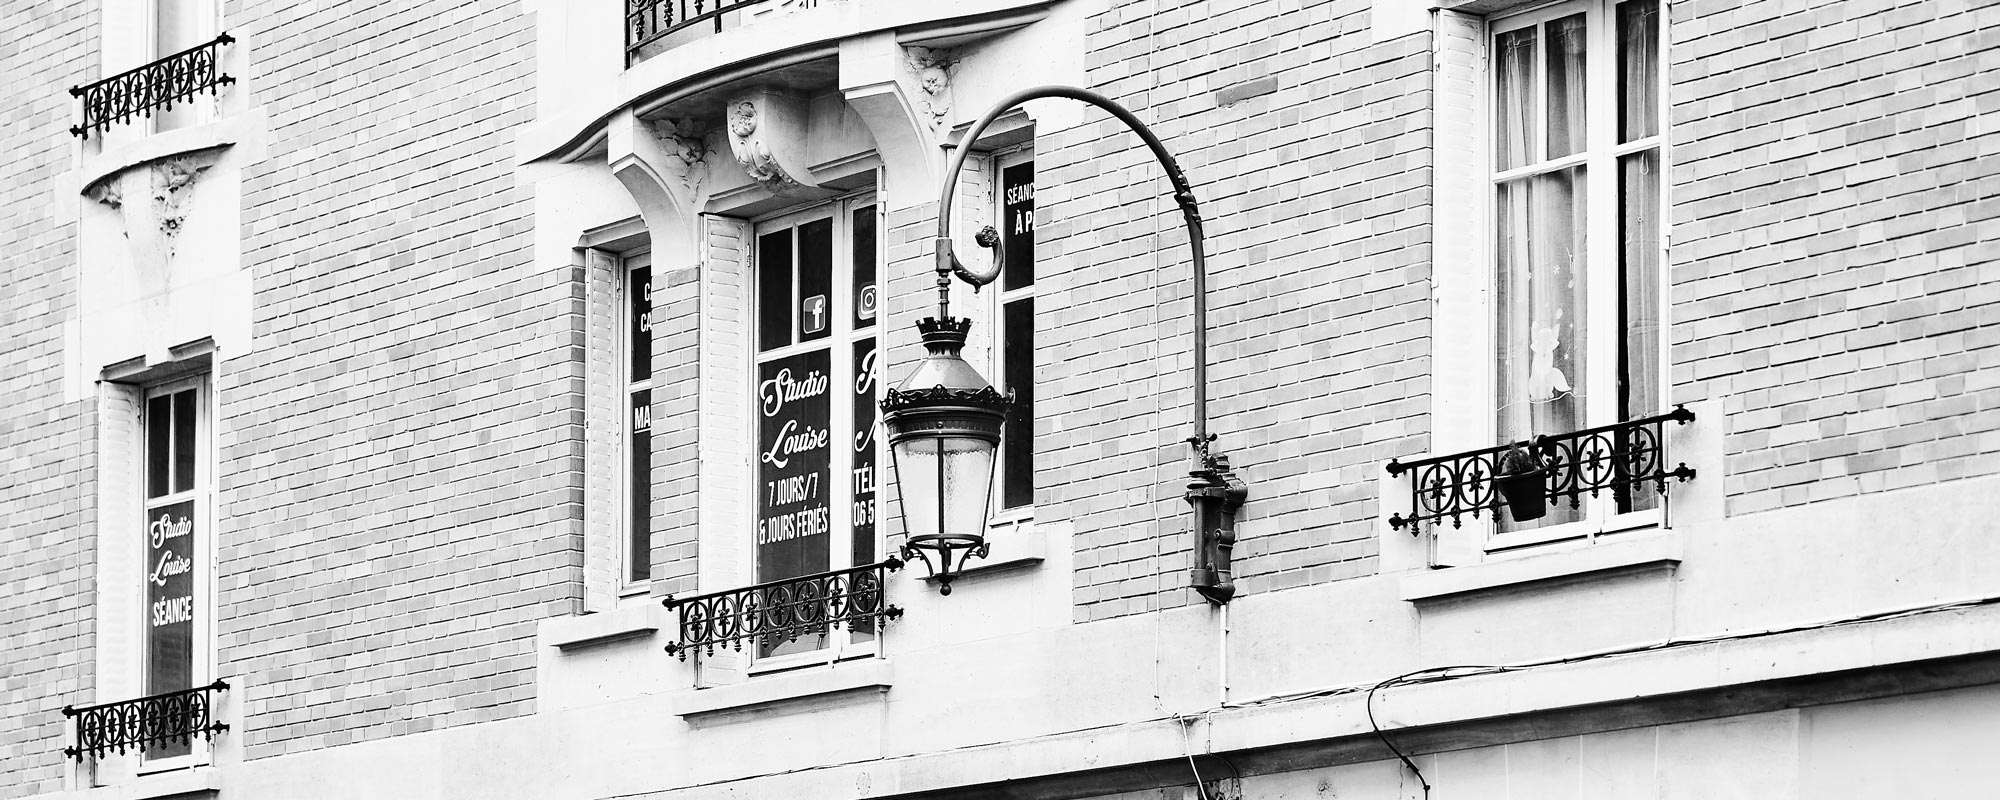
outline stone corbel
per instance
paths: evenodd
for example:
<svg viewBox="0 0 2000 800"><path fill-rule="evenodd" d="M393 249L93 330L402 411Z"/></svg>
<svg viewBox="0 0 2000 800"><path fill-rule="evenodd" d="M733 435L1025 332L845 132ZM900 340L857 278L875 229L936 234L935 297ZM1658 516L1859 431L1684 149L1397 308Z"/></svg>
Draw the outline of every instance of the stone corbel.
<svg viewBox="0 0 2000 800"><path fill-rule="evenodd" d="M768 90L756 90L730 100L726 105L726 129L733 156L748 176L773 193L784 195L815 186L808 168L807 147L810 120L808 107L803 99Z"/></svg>
<svg viewBox="0 0 2000 800"><path fill-rule="evenodd" d="M716 147L695 120L644 120L625 109L608 124L607 146L610 169L636 201L653 241L657 259L671 259L677 254L693 254L700 211L707 201L710 169Z"/></svg>
<svg viewBox="0 0 2000 800"><path fill-rule="evenodd" d="M946 52L899 45L893 31L848 38L839 44L840 84L846 104L860 117L874 139L886 168L884 189L891 202L904 206L934 201L937 183L941 180L945 154L942 149L952 116L951 61Z"/></svg>

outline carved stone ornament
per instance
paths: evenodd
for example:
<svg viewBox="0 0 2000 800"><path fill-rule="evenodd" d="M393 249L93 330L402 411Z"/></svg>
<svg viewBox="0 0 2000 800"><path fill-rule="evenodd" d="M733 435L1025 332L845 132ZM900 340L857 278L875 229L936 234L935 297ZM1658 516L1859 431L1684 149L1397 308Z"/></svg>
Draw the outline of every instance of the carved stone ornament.
<svg viewBox="0 0 2000 800"><path fill-rule="evenodd" d="M121 189L118 176L114 175L99 180L87 187L84 192L84 197L114 209L120 208L123 202Z"/></svg>
<svg viewBox="0 0 2000 800"><path fill-rule="evenodd" d="M780 162L772 147L773 132L760 119L758 101L746 99L728 103L727 124L731 147L735 158L752 179L774 191L782 191L799 185L798 179L789 173Z"/></svg>
<svg viewBox="0 0 2000 800"><path fill-rule="evenodd" d="M957 65L952 51L913 46L905 48L905 65L919 91L914 99L922 118L934 132L942 132L946 126L952 110L950 71Z"/></svg>
<svg viewBox="0 0 2000 800"><path fill-rule="evenodd" d="M698 195L708 176L710 146L697 122L690 119L662 120L654 124L654 130L668 156L660 168L665 173L664 177L679 184L678 188L691 197Z"/></svg>
<svg viewBox="0 0 2000 800"><path fill-rule="evenodd" d="M217 161L213 153L193 153L166 159L152 165L150 171L152 176L154 213L161 232L171 238L178 234L185 221L185 205L199 174L212 166Z"/></svg>

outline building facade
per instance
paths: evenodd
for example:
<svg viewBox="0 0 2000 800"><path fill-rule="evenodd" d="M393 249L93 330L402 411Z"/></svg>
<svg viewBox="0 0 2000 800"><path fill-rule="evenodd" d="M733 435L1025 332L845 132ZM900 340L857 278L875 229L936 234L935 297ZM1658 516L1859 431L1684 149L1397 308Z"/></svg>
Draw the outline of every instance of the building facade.
<svg viewBox="0 0 2000 800"><path fill-rule="evenodd" d="M2000 8L1973 2L1717 0L1258 0L1177 4L1120 0L827 0L306 4L251 0L0 1L11 31L0 157L2 563L0 797L817 798L1841 797L1983 795L2000 719L2000 522ZM982 525L989 549L946 586L905 550L904 498L936 479L897 473L880 404L923 357L914 323L934 313L939 194L951 174L952 250L992 285L952 287L950 313L973 321L963 357L1011 397L988 499L945 511ZM1190 511L1190 435L1201 418L1243 486L1218 603L1191 587L1190 568L1219 544ZM1207 238L1201 281L1166 172L1136 134L1099 108L1059 97L995 105L1045 83L1085 87L1132 111L1186 172Z"/></svg>

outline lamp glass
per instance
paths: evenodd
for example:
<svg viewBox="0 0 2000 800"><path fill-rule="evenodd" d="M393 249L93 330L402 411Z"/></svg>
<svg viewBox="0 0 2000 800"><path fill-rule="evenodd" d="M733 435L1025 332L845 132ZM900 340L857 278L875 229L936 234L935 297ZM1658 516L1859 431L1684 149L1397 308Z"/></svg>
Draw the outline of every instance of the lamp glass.
<svg viewBox="0 0 2000 800"><path fill-rule="evenodd" d="M948 436L907 436L891 444L906 530L912 536L947 534L982 536L989 506L996 445L984 437Z"/></svg>

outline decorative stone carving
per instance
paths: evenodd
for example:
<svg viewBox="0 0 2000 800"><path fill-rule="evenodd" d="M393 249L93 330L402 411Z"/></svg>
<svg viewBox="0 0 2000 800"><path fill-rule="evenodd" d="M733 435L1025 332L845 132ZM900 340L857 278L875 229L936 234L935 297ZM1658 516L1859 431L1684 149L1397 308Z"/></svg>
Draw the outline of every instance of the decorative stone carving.
<svg viewBox="0 0 2000 800"><path fill-rule="evenodd" d="M919 91L915 101L919 105L923 120L929 124L933 132L941 133L947 125L952 109L950 74L956 63L952 51L913 46L905 48L905 65Z"/></svg>
<svg viewBox="0 0 2000 800"><path fill-rule="evenodd" d="M195 153L166 159L152 165L154 213L162 233L171 238L178 234L185 220L185 205L198 175L213 165L215 160L212 154Z"/></svg>
<svg viewBox="0 0 2000 800"><path fill-rule="evenodd" d="M814 185L808 174L804 155L809 122L804 101L764 89L732 100L726 104L726 129L733 155L748 176L773 192L783 194L800 187Z"/></svg>
<svg viewBox="0 0 2000 800"><path fill-rule="evenodd" d="M785 172L766 142L758 135L758 115L755 103L746 100L730 103L728 113L728 127L733 154L750 177L775 191L797 185L797 181Z"/></svg>
<svg viewBox="0 0 2000 800"><path fill-rule="evenodd" d="M679 184L675 188L684 192L684 196L692 198L698 195L709 174L709 155L712 149L696 120L682 119L678 120L662 120L653 124L654 132L667 156L660 166L664 178Z"/></svg>
<svg viewBox="0 0 2000 800"><path fill-rule="evenodd" d="M122 207L122 192L117 174L101 179L84 190L84 196L89 199L115 209Z"/></svg>

